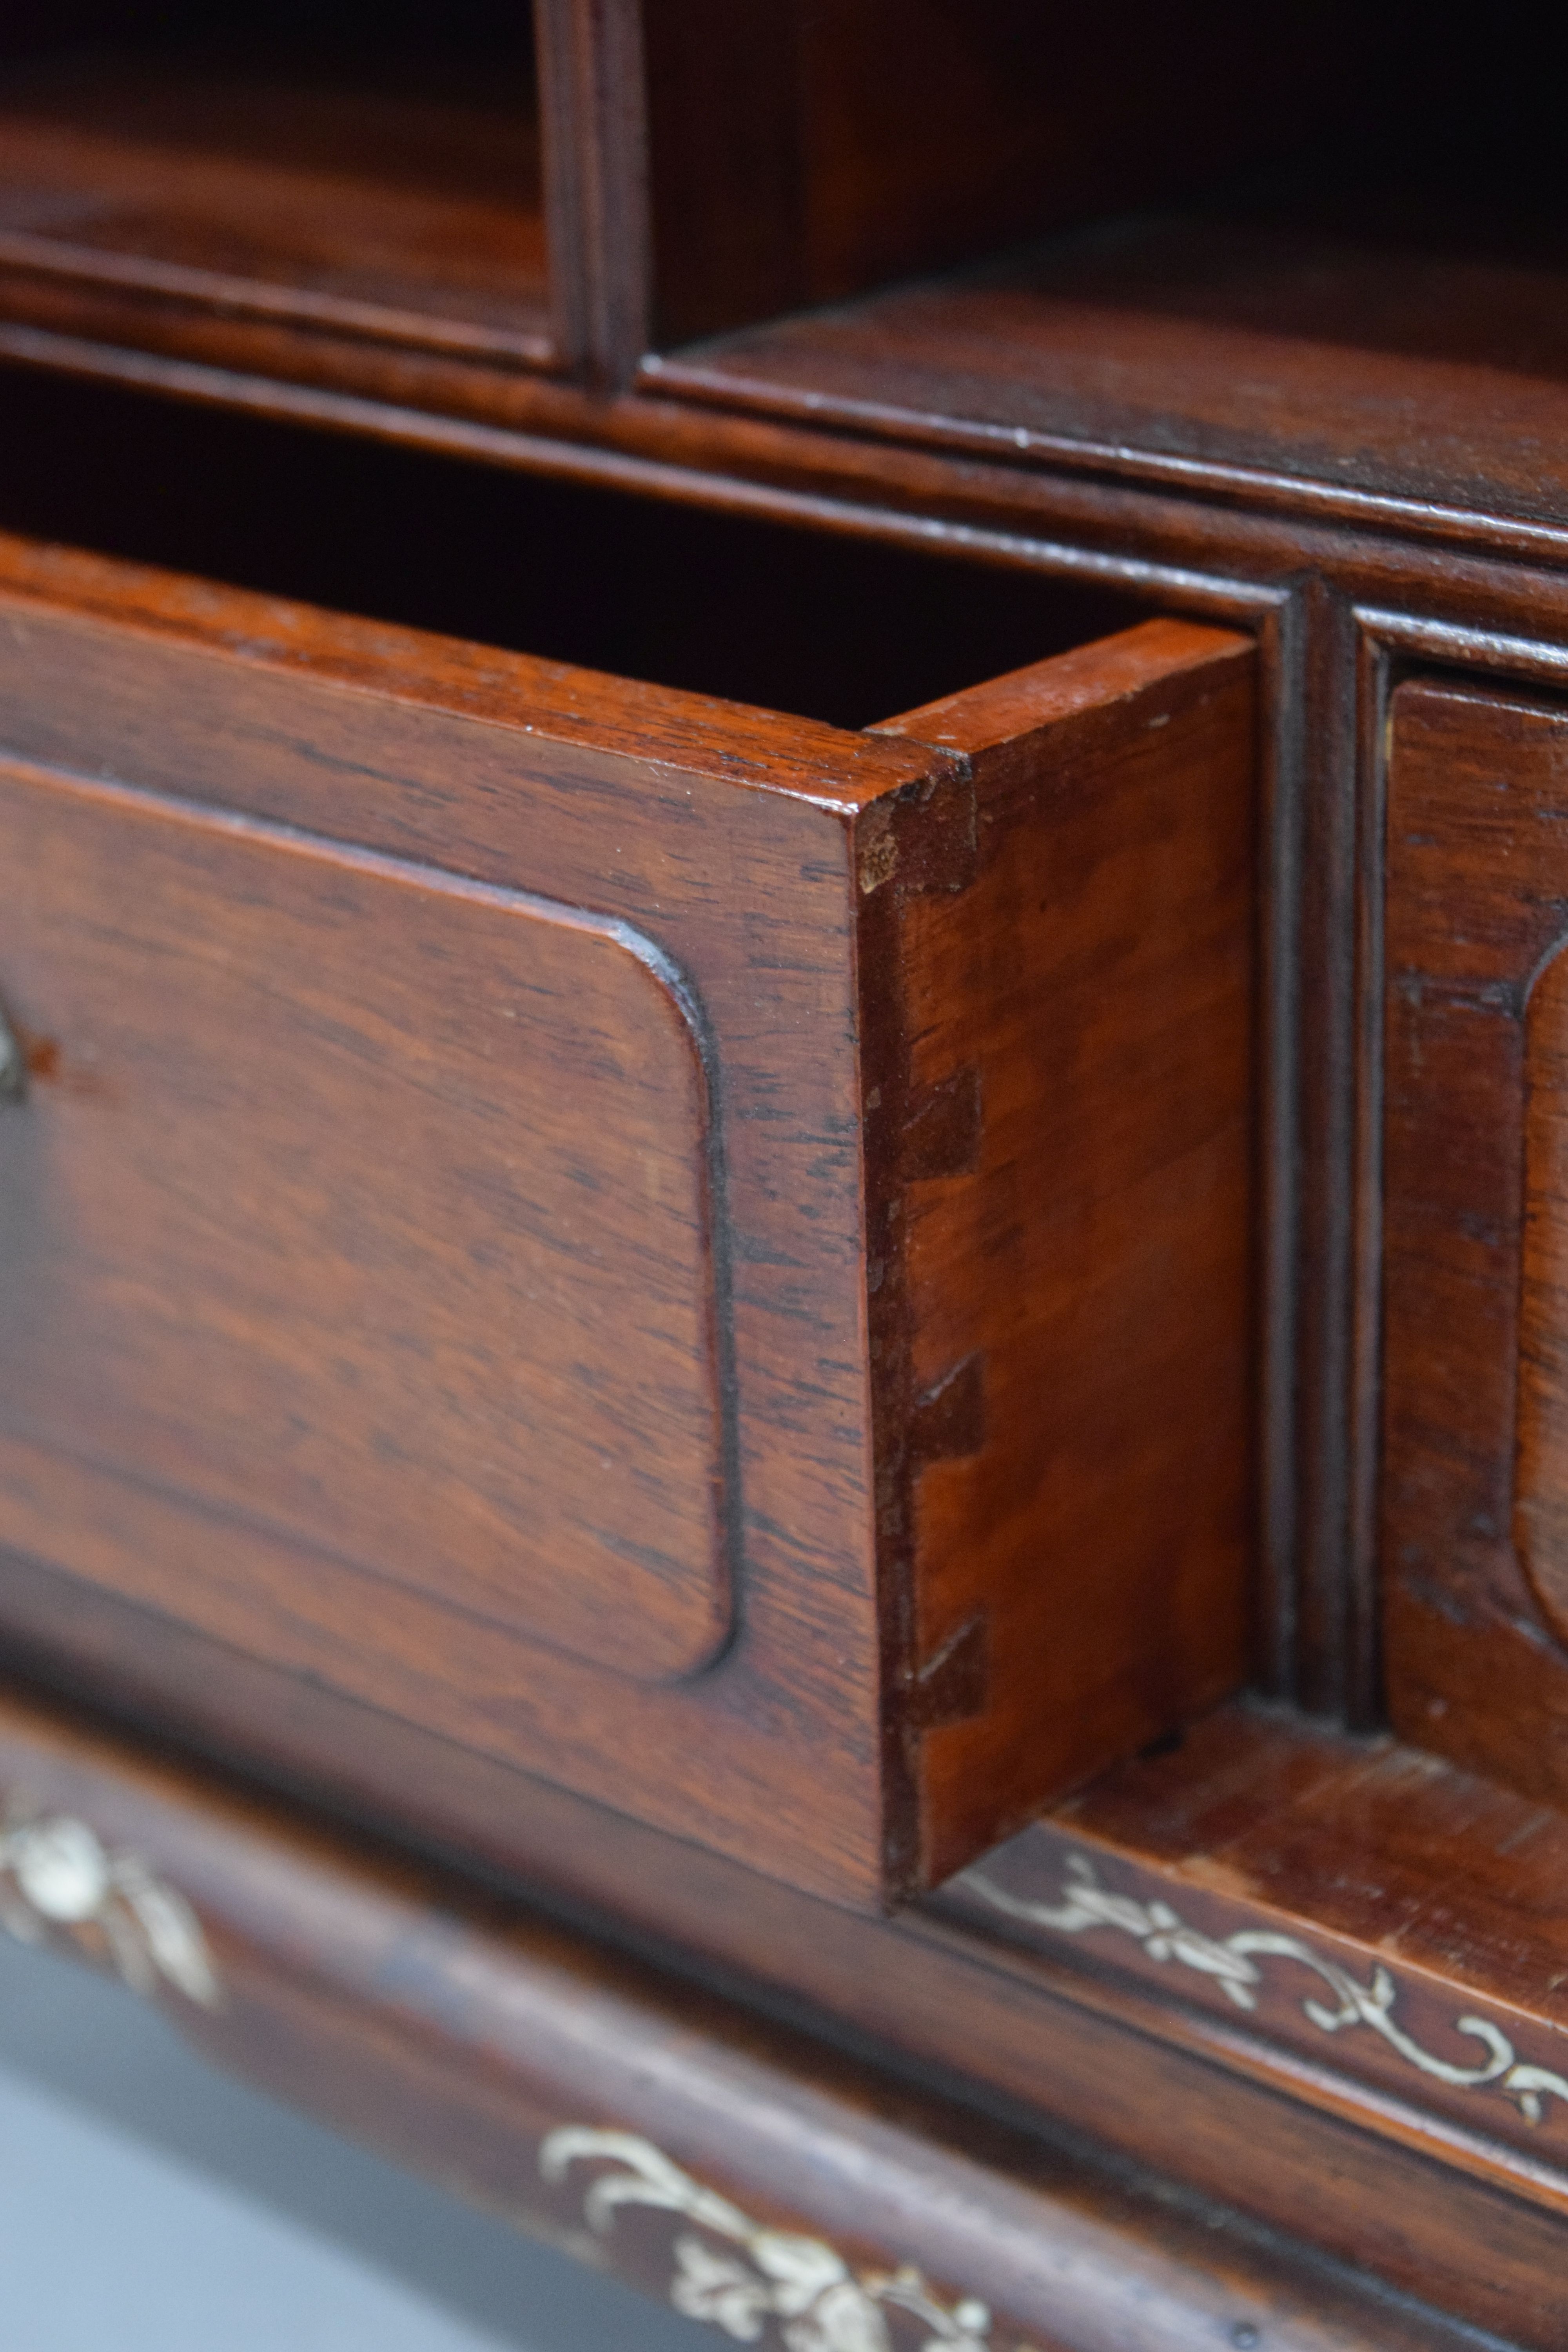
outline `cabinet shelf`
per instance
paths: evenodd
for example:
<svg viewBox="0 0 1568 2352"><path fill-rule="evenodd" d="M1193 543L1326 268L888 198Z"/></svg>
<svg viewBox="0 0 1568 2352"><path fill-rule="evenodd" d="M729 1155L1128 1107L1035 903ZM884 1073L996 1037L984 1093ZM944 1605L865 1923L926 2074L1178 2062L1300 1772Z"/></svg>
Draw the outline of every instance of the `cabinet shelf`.
<svg viewBox="0 0 1568 2352"><path fill-rule="evenodd" d="M479 30L433 47L394 37L358 48L352 42L195 37L171 48L98 47L14 60L0 78L0 266L26 278L64 279L81 289L512 364L548 365L554 356L531 58L526 44Z"/></svg>
<svg viewBox="0 0 1568 2352"><path fill-rule="evenodd" d="M667 394L915 442L1179 481L1183 487L1277 499L1286 483L1359 507L1369 499L1561 528L1568 510L1568 244L1544 215L1502 217L1487 232L1446 237L1436 217L1417 231L1405 207L1366 205L1355 219L1222 206L1126 219L1059 237L985 268L729 335L645 363L645 382Z"/></svg>

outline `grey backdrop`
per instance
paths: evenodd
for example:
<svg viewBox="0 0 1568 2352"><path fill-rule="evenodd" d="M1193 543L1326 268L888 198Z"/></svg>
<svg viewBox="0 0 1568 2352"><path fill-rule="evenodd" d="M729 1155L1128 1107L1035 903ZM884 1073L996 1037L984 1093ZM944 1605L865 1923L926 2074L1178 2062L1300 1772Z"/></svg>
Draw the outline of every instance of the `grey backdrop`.
<svg viewBox="0 0 1568 2352"><path fill-rule="evenodd" d="M4 2344L28 2352L710 2352L724 2340L510 2231L199 2063L163 2018L114 1983L0 1936L0 2250L4 2250Z"/></svg>

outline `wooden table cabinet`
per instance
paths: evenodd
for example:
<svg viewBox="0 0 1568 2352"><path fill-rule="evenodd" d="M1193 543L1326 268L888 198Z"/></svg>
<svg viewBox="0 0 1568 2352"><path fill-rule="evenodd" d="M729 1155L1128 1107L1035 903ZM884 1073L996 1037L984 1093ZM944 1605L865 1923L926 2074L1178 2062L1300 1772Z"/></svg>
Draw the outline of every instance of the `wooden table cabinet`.
<svg viewBox="0 0 1568 2352"><path fill-rule="evenodd" d="M216 2057L646 2286L715 2334L796 2352L1426 2352L1568 2344L1568 1521L1563 1008L1568 931L1568 357L1550 76L1508 44L1486 76L1406 13L1102 26L1047 8L638 0L219 12L78 0L0 29L0 1926L116 1969Z"/></svg>

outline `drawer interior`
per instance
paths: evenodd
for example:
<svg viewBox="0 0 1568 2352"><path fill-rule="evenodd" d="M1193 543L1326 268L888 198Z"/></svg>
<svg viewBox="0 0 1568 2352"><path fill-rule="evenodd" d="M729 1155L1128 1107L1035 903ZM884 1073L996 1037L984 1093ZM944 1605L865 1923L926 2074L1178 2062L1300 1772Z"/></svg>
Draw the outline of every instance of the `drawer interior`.
<svg viewBox="0 0 1568 2352"><path fill-rule="evenodd" d="M550 329L531 23L527 0L461 0L436 10L405 0L226 5L219 0L179 0L150 9L131 0L82 0L47 10L24 4L0 33L0 261L277 319L513 360L548 357Z"/></svg>
<svg viewBox="0 0 1568 2352"><path fill-rule="evenodd" d="M1117 631L1146 617L1148 604L1092 581L1057 579L474 466L458 460L163 401L109 387L0 371L0 436L27 457L0 480L0 526L384 620L857 729Z"/></svg>

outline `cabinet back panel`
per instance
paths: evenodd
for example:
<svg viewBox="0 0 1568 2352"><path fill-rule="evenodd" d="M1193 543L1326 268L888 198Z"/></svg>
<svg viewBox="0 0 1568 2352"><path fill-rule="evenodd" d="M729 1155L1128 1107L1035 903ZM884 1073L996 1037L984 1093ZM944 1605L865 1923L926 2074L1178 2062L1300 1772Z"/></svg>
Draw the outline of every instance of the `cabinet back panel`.
<svg viewBox="0 0 1568 2352"><path fill-rule="evenodd" d="M184 304L509 360L547 360L551 338L540 156L528 8L473 5L460 8L83 7L49 19L24 17L0 36L0 265Z"/></svg>

